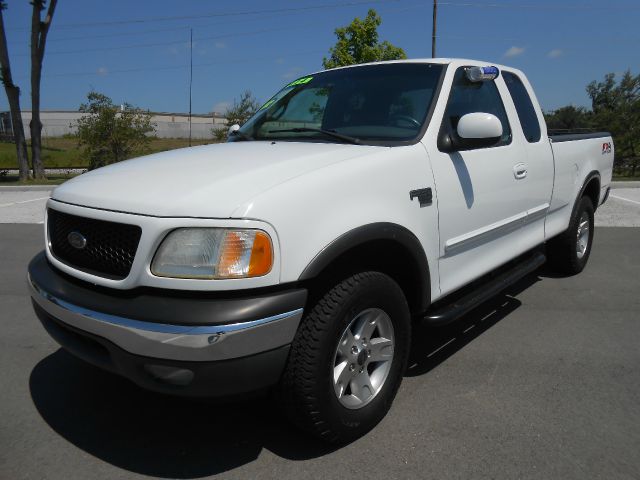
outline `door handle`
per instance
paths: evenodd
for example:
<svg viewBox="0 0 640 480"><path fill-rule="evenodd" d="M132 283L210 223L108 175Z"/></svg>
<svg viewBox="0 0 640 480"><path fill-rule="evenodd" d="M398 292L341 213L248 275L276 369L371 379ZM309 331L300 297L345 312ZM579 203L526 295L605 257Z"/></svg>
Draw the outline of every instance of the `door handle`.
<svg viewBox="0 0 640 480"><path fill-rule="evenodd" d="M527 173L527 169L526 164L522 163L519 163L513 167L514 177L517 179L522 179L526 177L528 172Z"/></svg>

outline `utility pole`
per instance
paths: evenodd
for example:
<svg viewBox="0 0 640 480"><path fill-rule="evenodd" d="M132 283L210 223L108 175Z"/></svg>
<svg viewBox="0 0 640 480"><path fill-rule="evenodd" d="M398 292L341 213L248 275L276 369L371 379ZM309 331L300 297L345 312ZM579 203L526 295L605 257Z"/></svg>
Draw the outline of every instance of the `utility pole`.
<svg viewBox="0 0 640 480"><path fill-rule="evenodd" d="M432 58L436 58L436 35L437 13L437 0L433 0L433 17L432 38Z"/></svg>
<svg viewBox="0 0 640 480"><path fill-rule="evenodd" d="M194 29L190 28L190 64L189 87L189 147L192 146L192 87L193 65L193 30Z"/></svg>

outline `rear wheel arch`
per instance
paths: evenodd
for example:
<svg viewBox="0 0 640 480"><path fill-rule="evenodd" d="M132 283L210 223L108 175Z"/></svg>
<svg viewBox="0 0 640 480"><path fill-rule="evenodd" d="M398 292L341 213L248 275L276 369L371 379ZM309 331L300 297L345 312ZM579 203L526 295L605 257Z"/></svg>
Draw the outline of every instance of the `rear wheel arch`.
<svg viewBox="0 0 640 480"><path fill-rule="evenodd" d="M594 211L597 209L599 203L600 195L600 189L601 181L599 172L595 171L591 171L587 176L583 184L579 194L576 199L574 206L574 210L580 202L581 198L585 196L591 199L593 205Z"/></svg>
<svg viewBox="0 0 640 480"><path fill-rule="evenodd" d="M427 257L418 238L407 228L393 223L381 222L360 226L341 235L319 252L307 266L299 277L299 281L310 284L315 287L329 287L331 282L338 281L360 271L379 271L388 275L398 283L403 291L413 314L424 313L430 304L430 272Z"/></svg>
<svg viewBox="0 0 640 480"><path fill-rule="evenodd" d="M567 230L547 243L547 255L551 268L561 273L572 275L579 273L584 269L588 261L593 243L594 231L594 207L592 201L587 195L579 196L577 205L574 209Z"/></svg>

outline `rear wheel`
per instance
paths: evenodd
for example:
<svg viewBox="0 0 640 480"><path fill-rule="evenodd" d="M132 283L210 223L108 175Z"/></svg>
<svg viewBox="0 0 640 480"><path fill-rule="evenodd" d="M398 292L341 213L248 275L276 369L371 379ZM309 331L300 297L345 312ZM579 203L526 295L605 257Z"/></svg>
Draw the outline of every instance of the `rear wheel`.
<svg viewBox="0 0 640 480"><path fill-rule="evenodd" d="M581 272L586 265L590 255L593 240L594 230L594 208L591 199L587 197L582 197L577 207L573 213L570 222L569 227L564 233L550 241L547 246L547 252L549 257L550 265L553 269L566 274L576 274Z"/></svg>
<svg viewBox="0 0 640 480"><path fill-rule="evenodd" d="M363 435L377 424L388 411L402 379L407 360L410 340L410 318L408 305L400 287L387 275L377 272L365 272L350 277L334 286L313 305L302 321L291 348L291 352L280 386L280 391L286 413L296 425L330 442L346 442Z"/></svg>

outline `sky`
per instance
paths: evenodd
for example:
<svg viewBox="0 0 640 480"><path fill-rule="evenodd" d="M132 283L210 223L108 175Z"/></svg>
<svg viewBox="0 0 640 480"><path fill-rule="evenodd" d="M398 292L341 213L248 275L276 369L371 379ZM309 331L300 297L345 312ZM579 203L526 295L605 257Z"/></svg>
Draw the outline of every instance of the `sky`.
<svg viewBox="0 0 640 480"><path fill-rule="evenodd" d="M192 112L197 113L222 112L247 88L262 102L292 80L322 68L322 60L336 40L334 30L357 17L365 18L368 8L375 8L382 18L379 37L403 48L410 59L431 57L432 0L276 0L266 1L162 0L59 0L47 44L41 91L41 110L76 110L92 88L109 96L117 103L127 102L151 111L187 112L189 108L189 36L193 30ZM584 87L593 80L601 80L607 72L640 71L640 2L636 0L611 0L605 3L592 0L439 0L437 56L468 58L509 65L523 70L530 79L544 110L552 110L568 104L590 106ZM5 0L9 8L3 12L14 80L22 89L21 108L30 110L29 61L29 30L32 6L25 0ZM8 110L6 95L0 93L0 110Z"/></svg>

